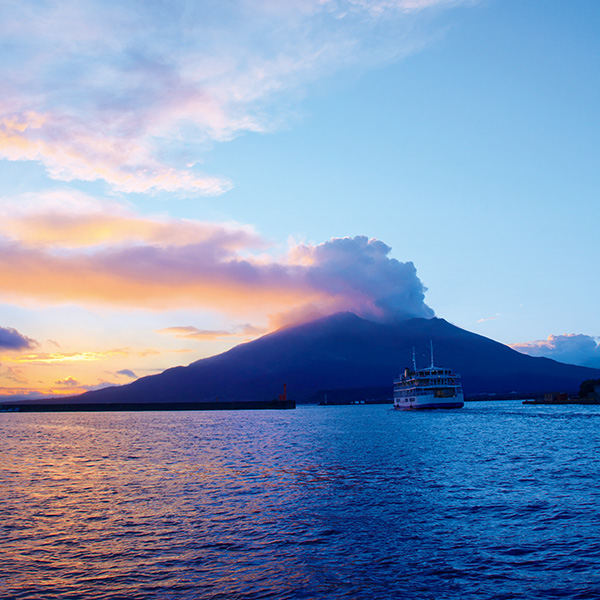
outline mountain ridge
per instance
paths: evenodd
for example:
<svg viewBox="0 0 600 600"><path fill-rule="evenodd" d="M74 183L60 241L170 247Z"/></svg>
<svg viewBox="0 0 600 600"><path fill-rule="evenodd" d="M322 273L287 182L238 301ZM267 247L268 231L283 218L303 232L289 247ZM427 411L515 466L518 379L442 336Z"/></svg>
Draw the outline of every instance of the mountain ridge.
<svg viewBox="0 0 600 600"><path fill-rule="evenodd" d="M271 399L278 396L284 383L288 383L288 394L299 402L308 401L318 390L353 388L391 387L393 379L412 362L412 348L416 347L418 367L429 363L430 339L433 343L436 364L451 368L462 375L465 393L535 393L554 390L576 391L583 380L600 377L600 370L559 363L551 359L525 355L489 338L461 329L440 318L413 318L391 324L369 321L351 313L337 313L304 324L288 326L249 342L238 345L220 354L196 361L187 366L177 366L125 385L87 392L74 398L82 402L141 402L239 400Z"/></svg>

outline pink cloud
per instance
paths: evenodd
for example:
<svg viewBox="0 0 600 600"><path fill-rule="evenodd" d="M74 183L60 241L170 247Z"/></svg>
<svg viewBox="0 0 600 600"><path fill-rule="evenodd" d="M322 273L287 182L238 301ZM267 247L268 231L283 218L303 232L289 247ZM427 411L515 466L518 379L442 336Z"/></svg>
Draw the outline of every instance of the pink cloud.
<svg viewBox="0 0 600 600"><path fill-rule="evenodd" d="M259 328L249 324L245 324L225 330L210 330L202 329L192 326L183 326L169 327L160 330L157 332L172 335L178 338L204 341L209 340L214 340L230 338L252 338L267 332L266 328Z"/></svg>
<svg viewBox="0 0 600 600"><path fill-rule="evenodd" d="M0 299L16 302L25 299L42 303L71 303L144 308L158 310L173 308L208 308L232 315L272 315L275 322L304 319L309 314L327 314L343 310L382 319L391 319L415 316L430 317L434 313L424 302L424 288L411 261L404 263L389 257L391 250L384 242L362 236L333 239L319 245L299 244L280 259L263 254L267 244L249 227L138 215L124 205L113 204L111 212L97 216L95 203L85 197L75 196L72 200L77 209L73 211L54 203L54 196L41 203L37 210L26 203L20 213L7 217L0 231L0 277L3 283ZM263 252L256 257L252 252L257 249Z"/></svg>
<svg viewBox="0 0 600 600"><path fill-rule="evenodd" d="M104 128L97 123L84 124L74 117L68 120L61 115L50 113L31 113L20 115L12 115L0 121L0 157L10 160L35 160L43 163L52 178L65 181L80 180L86 181L105 180L116 190L128 193L181 190L202 194L218 195L228 190L232 184L221 178L197 174L188 169L178 169L161 163L141 139L125 135L125 133Z"/></svg>
<svg viewBox="0 0 600 600"><path fill-rule="evenodd" d="M24 385L28 383L28 382L24 374L23 369L20 368L7 366L8 367L3 367L0 373L3 378L7 380L12 381L20 385Z"/></svg>
<svg viewBox="0 0 600 600"><path fill-rule="evenodd" d="M415 38L414 20L426 9L469 2L473 0L318 0L278 2L272 0L186 1L171 3L167 14L161 4L89 0L58 0L42 3L24 0L3 6L0 34L12 51L0 60L3 94L0 103L0 157L11 160L39 162L53 178L61 180L104 181L114 190L127 193L171 192L218 195L232 187L225 176L205 174L198 166L213 142L230 140L245 132L269 132L287 118L287 108L309 84L351 64L360 69L399 58L422 46L424 40Z"/></svg>
<svg viewBox="0 0 600 600"><path fill-rule="evenodd" d="M15 198L0 199L0 236L27 246L34 246L72 248L91 246L106 246L131 245L136 243L181 246L218 240L218 245L229 249L266 247L266 244L251 226L234 223L215 223L173 218L162 215L144 216L139 214L129 205L112 200L99 200L74 190L60 190L51 192L24 194Z"/></svg>
<svg viewBox="0 0 600 600"><path fill-rule="evenodd" d="M484 318L479 319L478 318L477 323L481 323L491 321L496 320L501 317L499 313L496 313L496 315Z"/></svg>

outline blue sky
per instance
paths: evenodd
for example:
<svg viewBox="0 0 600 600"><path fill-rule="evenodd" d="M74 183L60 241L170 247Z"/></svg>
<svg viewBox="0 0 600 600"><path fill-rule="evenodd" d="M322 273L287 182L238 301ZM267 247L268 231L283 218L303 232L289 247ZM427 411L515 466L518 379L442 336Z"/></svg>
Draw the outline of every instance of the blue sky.
<svg viewBox="0 0 600 600"><path fill-rule="evenodd" d="M222 3L6 2L3 6L3 78L8 84L0 108L0 208L4 217L0 327L8 340L24 339L22 346L1 348L0 387L12 394L55 393L126 381L130 374L141 375L212 354L294 319L346 309L375 318L435 315L527 352L600 366L598 296L600 153L600 5L594 1L309 0L303 1L237 0L224 11Z"/></svg>

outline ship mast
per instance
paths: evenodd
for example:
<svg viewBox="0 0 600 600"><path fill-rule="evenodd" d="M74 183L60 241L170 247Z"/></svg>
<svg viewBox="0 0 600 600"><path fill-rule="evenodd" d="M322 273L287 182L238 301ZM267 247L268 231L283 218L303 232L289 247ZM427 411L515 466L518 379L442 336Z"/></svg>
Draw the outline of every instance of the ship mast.
<svg viewBox="0 0 600 600"><path fill-rule="evenodd" d="M416 373L417 369L416 364L415 349L413 345L413 369Z"/></svg>
<svg viewBox="0 0 600 600"><path fill-rule="evenodd" d="M433 349L433 346L431 338L430 340L431 358L431 368L434 368Z"/></svg>

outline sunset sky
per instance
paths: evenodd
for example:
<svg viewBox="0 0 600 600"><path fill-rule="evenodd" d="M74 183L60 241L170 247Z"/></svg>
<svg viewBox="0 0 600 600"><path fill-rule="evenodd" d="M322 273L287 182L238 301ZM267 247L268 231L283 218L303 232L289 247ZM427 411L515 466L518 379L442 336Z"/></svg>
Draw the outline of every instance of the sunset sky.
<svg viewBox="0 0 600 600"><path fill-rule="evenodd" d="M3 0L0 4L0 282L0 394L22 397L76 393L108 384L120 384L217 353L283 325L342 310L379 320L434 316L530 353L600 368L600 276L600 2L592 0L212 0L193 1Z"/></svg>

